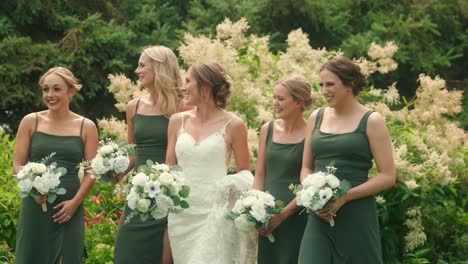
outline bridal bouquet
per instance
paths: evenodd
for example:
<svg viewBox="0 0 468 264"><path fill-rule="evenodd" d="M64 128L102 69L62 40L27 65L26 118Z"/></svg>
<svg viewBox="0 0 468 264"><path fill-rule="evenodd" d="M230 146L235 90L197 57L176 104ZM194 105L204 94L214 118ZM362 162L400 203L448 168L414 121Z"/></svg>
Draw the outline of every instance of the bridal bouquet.
<svg viewBox="0 0 468 264"><path fill-rule="evenodd" d="M62 167L57 167L56 162L50 162L51 158L56 154L52 152L52 154L42 159L41 162L29 162L23 165L17 175L18 182L18 186L20 190L20 197L25 198L31 196L37 198L47 194L47 201L52 204L56 199L58 195L62 195L66 193L65 188L59 188L60 180L59 178L67 173L66 169ZM45 202L41 204L43 212L47 212L47 206Z"/></svg>
<svg viewBox="0 0 468 264"><path fill-rule="evenodd" d="M305 208L308 212L323 209L330 200L335 200L346 193L350 189L351 185L347 180L340 181L334 174L337 169L331 165L326 167L327 173L320 171L309 175L303 180L302 185L297 186L291 185L290 188L296 195L296 201L297 205L306 207ZM332 227L335 225L333 217L329 222Z"/></svg>
<svg viewBox="0 0 468 264"><path fill-rule="evenodd" d="M282 212L284 208L284 203L279 200L275 200L273 196L269 193L253 189L251 189L241 194L240 198L236 202L230 213L226 215L226 218L234 221L234 225L240 230L249 231L261 228L267 228L269 224L269 221L273 214L278 214ZM267 236L270 242L275 242L273 235L271 233Z"/></svg>
<svg viewBox="0 0 468 264"><path fill-rule="evenodd" d="M99 179L102 183L106 183L114 179L117 174L125 172L128 168L130 161L128 156L132 154L133 150L133 145L124 143L119 144L109 139L105 141L101 140L99 143L99 147L96 156L92 159L90 163L86 162L81 165L91 166L93 172L92 177Z"/></svg>
<svg viewBox="0 0 468 264"><path fill-rule="evenodd" d="M184 199L188 197L190 190L188 186L184 184L184 176L179 166L169 166L165 164L152 163L149 159L146 165L142 165L138 169L132 180L132 186L126 199L128 205L132 212L127 216L126 223L130 222L135 215L140 215L141 221L146 221L150 215L155 219L160 219L166 217L170 211L172 213L177 213L190 206Z"/></svg>

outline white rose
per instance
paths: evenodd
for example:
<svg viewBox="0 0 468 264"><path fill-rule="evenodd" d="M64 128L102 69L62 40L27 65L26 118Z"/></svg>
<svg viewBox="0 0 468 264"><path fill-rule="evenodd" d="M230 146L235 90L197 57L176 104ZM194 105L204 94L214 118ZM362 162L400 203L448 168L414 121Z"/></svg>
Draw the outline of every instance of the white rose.
<svg viewBox="0 0 468 264"><path fill-rule="evenodd" d="M127 201L128 206L133 210L135 210L136 206L137 203L140 198L138 194L135 190L135 188L132 188L126 199Z"/></svg>
<svg viewBox="0 0 468 264"><path fill-rule="evenodd" d="M27 179L21 180L18 182L18 186L21 192L23 192L27 193L31 190L33 186L33 182L29 179L25 178Z"/></svg>
<svg viewBox="0 0 468 264"><path fill-rule="evenodd" d="M149 179L149 177L145 174L141 172L134 176L132 180L132 184L135 186L144 186Z"/></svg>
<svg viewBox="0 0 468 264"><path fill-rule="evenodd" d="M157 170L165 172L169 172L170 171L170 167L168 165L164 164L156 164L151 167Z"/></svg>
<svg viewBox="0 0 468 264"><path fill-rule="evenodd" d="M238 200L235 204L232 210L232 212L236 213L237 214L241 214L245 209L245 207L243 205L241 200Z"/></svg>
<svg viewBox="0 0 468 264"><path fill-rule="evenodd" d="M310 179L308 182L309 185L307 186L312 186L318 189L324 186L326 182L325 177L326 176L325 173L321 172L318 172L308 176Z"/></svg>
<svg viewBox="0 0 468 264"><path fill-rule="evenodd" d="M310 203L315 192L311 190L307 189L305 190L303 190L298 193L298 196L300 196L301 204L303 206L308 208L310 207Z"/></svg>
<svg viewBox="0 0 468 264"><path fill-rule="evenodd" d="M49 187L42 177L37 176L34 180L33 185L34 188L40 193L44 195L45 194L49 191Z"/></svg>
<svg viewBox="0 0 468 264"><path fill-rule="evenodd" d="M159 179L161 183L161 184L166 185L170 185L172 184L174 180L173 176L170 173L164 172L159 176Z"/></svg>
<svg viewBox="0 0 468 264"><path fill-rule="evenodd" d="M167 210L171 209L174 205L174 204L171 198L170 198L165 195L160 195L156 197L156 203L158 207L159 208Z"/></svg>
<svg viewBox="0 0 468 264"><path fill-rule="evenodd" d="M47 173L41 177L43 178L43 179L47 185L48 186L51 188L57 187L60 183L60 181L58 175L54 174Z"/></svg>
<svg viewBox="0 0 468 264"><path fill-rule="evenodd" d="M333 189L335 189L339 187L340 183L340 182L337 177L332 174L328 174L327 176L326 174L326 181L330 186Z"/></svg>
<svg viewBox="0 0 468 264"><path fill-rule="evenodd" d="M249 196L242 199L242 203L243 207L248 208L252 206L257 199L255 196Z"/></svg>
<svg viewBox="0 0 468 264"><path fill-rule="evenodd" d="M99 176L105 174L108 170L108 169L104 164L104 160L101 155L97 155L91 162L91 166L93 171L94 176Z"/></svg>
<svg viewBox="0 0 468 264"><path fill-rule="evenodd" d="M258 221L262 223L264 223L267 219L267 215L264 204L262 204L260 200L257 200L252 206L251 215Z"/></svg>
<svg viewBox="0 0 468 264"><path fill-rule="evenodd" d="M157 181L148 181L144 186L144 192L148 193L148 196L152 198L153 198L161 191L160 188L160 183Z"/></svg>
<svg viewBox="0 0 468 264"><path fill-rule="evenodd" d="M143 213L148 212L150 204L151 204L150 200L146 199L142 199L138 200L138 201L136 206L139 211Z"/></svg>
<svg viewBox="0 0 468 264"><path fill-rule="evenodd" d="M109 145L105 145L101 147L100 147L98 151L99 154L104 155L109 154L113 152L113 147Z"/></svg>
<svg viewBox="0 0 468 264"><path fill-rule="evenodd" d="M155 219L161 219L167 216L169 211L166 209L160 208L156 208L151 212L151 216Z"/></svg>
<svg viewBox="0 0 468 264"><path fill-rule="evenodd" d="M32 167L32 169L31 167L33 173L41 174L45 172L46 172L47 168L44 164L39 163L35 163Z"/></svg>
<svg viewBox="0 0 468 264"><path fill-rule="evenodd" d="M248 220L247 216L245 214L241 214L240 216L234 219L234 224L239 230L248 231L254 230L255 228Z"/></svg>
<svg viewBox="0 0 468 264"><path fill-rule="evenodd" d="M121 173L126 171L129 165L129 160L127 156L119 156L114 159L113 168L116 173Z"/></svg>

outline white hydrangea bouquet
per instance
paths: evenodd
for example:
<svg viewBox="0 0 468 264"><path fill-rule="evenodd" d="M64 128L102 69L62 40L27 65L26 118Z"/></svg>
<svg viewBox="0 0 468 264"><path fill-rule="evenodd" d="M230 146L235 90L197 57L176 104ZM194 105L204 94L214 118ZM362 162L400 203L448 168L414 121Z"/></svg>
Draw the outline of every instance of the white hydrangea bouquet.
<svg viewBox="0 0 468 264"><path fill-rule="evenodd" d="M91 166L92 172L92 177L98 179L102 183L106 183L114 179L118 173L124 173L128 168L130 163L129 156L133 154L134 146L135 145L123 143L118 144L110 139L104 140L99 141L99 147L96 155L90 162L86 162L81 165L87 166Z"/></svg>
<svg viewBox="0 0 468 264"><path fill-rule="evenodd" d="M277 200L269 193L253 189L251 189L242 193L240 197L236 202L231 212L226 215L226 218L234 221L234 225L240 230L249 231L261 228L267 228L269 224L269 221L272 215L281 213L284 209L284 202ZM270 242L275 242L273 235L271 233L267 236Z"/></svg>
<svg viewBox="0 0 468 264"><path fill-rule="evenodd" d="M22 166L17 175L18 182L18 186L20 190L20 197L25 198L31 196L34 198L39 198L45 194L47 197L47 202L52 203L57 199L57 195L62 195L66 193L65 188L58 187L60 183L60 177L66 174L67 172L66 168L58 167L56 162L50 162L55 153L52 154L42 159L41 162L29 162ZM47 206L45 202L41 204L43 212L47 212Z"/></svg>
<svg viewBox="0 0 468 264"><path fill-rule="evenodd" d="M334 174L338 169L331 165L326 167L327 171L326 173L321 171L310 174L304 179L301 185L290 185L290 189L296 194L296 203L300 206L304 206L307 212L320 210L324 208L330 200L335 200L346 193L350 189L351 185L349 181L345 180L340 181ZM333 216L329 222L332 228L335 224Z"/></svg>
<svg viewBox="0 0 468 264"><path fill-rule="evenodd" d="M127 217L126 222L130 222L135 215L140 215L141 221L146 221L150 216L157 220L165 217L170 213L177 213L190 206L185 199L189 196L190 190L189 186L184 185L184 176L179 166L169 166L165 164L152 163L149 159L145 165L139 166L136 173L132 179L132 186L126 199L128 206L132 211Z"/></svg>

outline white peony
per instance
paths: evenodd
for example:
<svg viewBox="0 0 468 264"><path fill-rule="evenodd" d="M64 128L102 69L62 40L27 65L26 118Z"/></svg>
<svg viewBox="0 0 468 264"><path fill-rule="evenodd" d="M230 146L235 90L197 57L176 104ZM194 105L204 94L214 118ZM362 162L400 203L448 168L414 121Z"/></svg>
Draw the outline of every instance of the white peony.
<svg viewBox="0 0 468 264"><path fill-rule="evenodd" d="M46 181L41 177L38 176L34 179L33 186L39 193L43 194L43 195L48 193L49 189L49 186L48 186Z"/></svg>
<svg viewBox="0 0 468 264"><path fill-rule="evenodd" d="M129 158L126 156L119 156L115 158L113 164L113 168L116 173L121 173L126 171L129 165Z"/></svg>
<svg viewBox="0 0 468 264"><path fill-rule="evenodd" d="M42 174L46 172L47 168L44 164L40 163L34 163L34 164L31 169L33 173L40 174Z"/></svg>
<svg viewBox="0 0 468 264"><path fill-rule="evenodd" d="M309 185L318 189L323 187L326 183L326 174L322 172L318 172L307 176L311 178L310 179L308 183L311 184Z"/></svg>
<svg viewBox="0 0 468 264"><path fill-rule="evenodd" d="M144 213L148 212L150 204L151 204L151 201L147 199L142 199L138 200L138 201L136 205L137 209L141 212Z"/></svg>
<svg viewBox="0 0 468 264"><path fill-rule="evenodd" d="M159 179L161 183L161 184L166 185L170 185L172 184L174 180L173 176L170 173L164 172L159 176Z"/></svg>
<svg viewBox="0 0 468 264"><path fill-rule="evenodd" d="M105 145L103 146L98 149L98 153L102 155L104 155L112 153L114 149L111 145Z"/></svg>
<svg viewBox="0 0 468 264"><path fill-rule="evenodd" d="M143 186L148 182L149 178L147 175L141 172L140 172L133 177L132 181L132 185L137 186Z"/></svg>
<svg viewBox="0 0 468 264"><path fill-rule="evenodd" d="M18 182L18 186L21 192L29 193L29 192L32 188L33 187L33 183L30 179L26 178L26 179L21 180Z"/></svg>
<svg viewBox="0 0 468 264"><path fill-rule="evenodd" d="M313 190L307 189L305 190L301 190L303 191L298 192L298 197L300 197L300 204L298 202L298 205L300 205L307 207L309 206L313 196L315 192Z"/></svg>
<svg viewBox="0 0 468 264"><path fill-rule="evenodd" d="M160 187L160 183L157 181L148 181L144 186L144 192L146 192L150 198L154 198L155 196L156 195L161 192Z"/></svg>
<svg viewBox="0 0 468 264"><path fill-rule="evenodd" d="M331 188L334 189L338 188L340 186L340 182L336 176L332 174L328 174L327 176L326 174L326 181Z"/></svg>
<svg viewBox="0 0 468 264"><path fill-rule="evenodd" d="M255 228L248 220L247 216L245 214L241 214L241 215L234 219L234 223L235 225L239 230L248 231L254 230Z"/></svg>
<svg viewBox="0 0 468 264"><path fill-rule="evenodd" d="M140 198L138 194L135 190L135 188L132 188L129 193L126 199L127 201L127 203L130 209L135 210L137 202L138 202Z"/></svg>
<svg viewBox="0 0 468 264"><path fill-rule="evenodd" d="M161 219L167 216L169 211L166 209L160 208L156 208L151 212L151 216L155 219Z"/></svg>
<svg viewBox="0 0 468 264"><path fill-rule="evenodd" d="M96 157L91 161L91 165L93 172L94 176L102 175L106 173L108 170L108 169L104 164L104 160L101 155L96 155Z"/></svg>
<svg viewBox="0 0 468 264"><path fill-rule="evenodd" d="M164 164L156 164L152 166L152 168L157 170L165 172L169 172L170 171L170 167L168 165Z"/></svg>

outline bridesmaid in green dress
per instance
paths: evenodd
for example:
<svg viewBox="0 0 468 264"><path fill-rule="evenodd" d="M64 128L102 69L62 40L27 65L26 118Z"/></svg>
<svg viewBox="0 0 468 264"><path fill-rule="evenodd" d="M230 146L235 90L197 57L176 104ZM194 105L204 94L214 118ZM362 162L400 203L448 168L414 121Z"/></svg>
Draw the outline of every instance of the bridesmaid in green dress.
<svg viewBox="0 0 468 264"><path fill-rule="evenodd" d="M149 160L160 163L164 163L166 154L168 118L177 111L180 104L179 95L179 89L182 85L179 67L175 54L168 48L161 46L152 46L143 49L135 72L138 76L141 84L150 93L128 103L126 110L126 115L128 127L128 143L136 143L136 157L131 158L130 170L144 164ZM169 243L167 235L167 218L156 220L151 218L144 222L134 221L130 223L123 223L131 209L126 205L118 228L114 252L114 263L119 264L137 263L142 264L171 263L171 256ZM125 173L118 176L123 177Z"/></svg>
<svg viewBox="0 0 468 264"><path fill-rule="evenodd" d="M29 197L22 199L17 233L16 253L15 263L22 264L39 263L48 264L54 263L75 264L83 263L84 243L84 213L82 201L91 189L95 181L86 173L80 184L77 166L82 160L91 160L96 154L98 143L98 135L96 127L92 121L72 112L69 108L70 101L73 96L81 87L69 69L59 67L49 69L41 78L39 84L42 89L42 97L49 110L26 115L20 123L16 137L13 166L15 175L27 161L38 161L54 152L56 153L53 159L59 166L67 168L67 174L60 178L60 186L66 189L66 195L59 195L55 202L47 205L47 212L42 211L40 204L46 200L46 196L36 199Z"/></svg>
<svg viewBox="0 0 468 264"><path fill-rule="evenodd" d="M335 263L367 264L383 263L381 249L381 244L375 199L373 195L394 185L396 179L391 140L385 123L381 115L372 111L358 102L356 96L366 83L366 79L362 74L359 67L350 60L341 56L337 56L324 64L320 70L320 82L321 92L327 102L328 106L313 112L308 120L301 176L301 181L310 173L318 171L326 171L326 167L333 161L337 170L335 174L340 180L345 179L351 182L352 188L343 196L332 202L325 208L309 215L300 250L299 263L310 264L318 263L323 264ZM379 174L369 179L367 174L372 166L372 158L375 162ZM328 222L333 217L335 221L335 226L331 227Z"/></svg>
<svg viewBox="0 0 468 264"><path fill-rule="evenodd" d="M303 111L312 104L311 87L304 77L297 75L291 75L278 80L274 87L274 102L276 117L275 121L264 124L261 130L256 167L256 173L253 188L269 192L277 199L281 200L287 204L283 213L273 216L270 220L268 228L259 230L260 235L258 247L258 264L271 264L298 263L299 248L307 219L306 213L300 214L292 192L288 187L291 183L299 184L306 127L306 123L303 117ZM272 232L276 240L273 244L264 236Z"/></svg>

